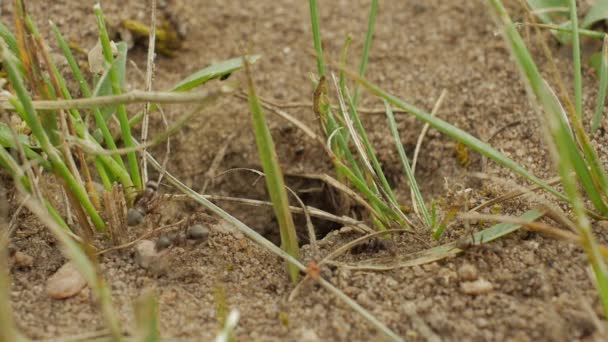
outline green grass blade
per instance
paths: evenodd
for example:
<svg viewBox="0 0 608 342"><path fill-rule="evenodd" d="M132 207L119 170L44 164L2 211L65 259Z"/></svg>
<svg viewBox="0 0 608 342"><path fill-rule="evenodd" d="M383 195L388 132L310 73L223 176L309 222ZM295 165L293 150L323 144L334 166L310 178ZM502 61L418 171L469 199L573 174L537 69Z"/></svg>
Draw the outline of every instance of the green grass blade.
<svg viewBox="0 0 608 342"><path fill-rule="evenodd" d="M555 146L554 159L559 171L564 189L570 200L581 239L581 244L586 253L595 273L598 289L603 306L605 314L608 315L608 271L603 258L599 251L597 243L591 229L590 221L587 217L584 206L583 200L579 192L576 181L571 176L575 169L575 161L571 159L571 154L562 152L568 149L570 134L564 127L554 123L550 123L550 128L552 132Z"/></svg>
<svg viewBox="0 0 608 342"><path fill-rule="evenodd" d="M46 153L55 173L59 176L64 179L69 189L79 201L89 217L97 229L103 231L105 228L105 224L89 198L86 191L82 185L78 183L58 154L55 148L51 143L43 127L33 106L32 100L25 87L14 62L15 58L2 43L1 45L1 54L4 68L7 72L10 81L17 95L17 100L14 96L8 100L16 107L22 105L25 116L25 120L34 135L40 144L42 150Z"/></svg>
<svg viewBox="0 0 608 342"><path fill-rule="evenodd" d="M320 76L324 76L326 73L325 68L325 64L323 56L322 40L321 39L319 23L319 17L317 1L315 0L309 0L310 13L312 30L313 39L317 62L318 72Z"/></svg>
<svg viewBox="0 0 608 342"><path fill-rule="evenodd" d="M368 21L368 26L359 69L359 76L364 77L368 61L369 52L371 48L376 17L377 13L378 5L378 0L372 0L371 5ZM356 108L357 106L360 94L360 88L357 84L353 100Z"/></svg>
<svg viewBox="0 0 608 342"><path fill-rule="evenodd" d="M350 116L355 125L357 132L361 138L366 150L368 156L377 175L381 185L391 201L397 206L398 206L397 200L379 162L375 151L369 140L369 138L358 114L354 100L350 95L348 89L344 86L343 92L348 103ZM344 114L348 116L348 113Z"/></svg>
<svg viewBox="0 0 608 342"><path fill-rule="evenodd" d="M83 95L88 98L93 96L84 76L66 41L55 24L51 22L51 27L59 46L67 60L69 66L80 87ZM99 108L94 108L93 111L96 125L100 130L103 136L104 141L109 149L116 150L117 146L102 114ZM118 165L125 170L127 169L121 157L117 155L112 157ZM122 186L126 186L124 182Z"/></svg>
<svg viewBox="0 0 608 342"><path fill-rule="evenodd" d="M265 176L267 187L273 206L276 218L279 224L282 248L294 258L299 259L299 249L296 231L289 205L282 172L278 160L273 140L266 122L265 116L256 94L249 66L245 60L245 65L248 82L248 90L249 104L251 109L255 135L259 154ZM297 282L299 272L298 268L291 264L288 265L289 274L294 284Z"/></svg>
<svg viewBox="0 0 608 342"><path fill-rule="evenodd" d="M582 107L582 70L581 63L580 42L576 4L576 0L569 0L571 29L572 30L571 39L573 51L574 75L575 106L577 116L580 121L583 116Z"/></svg>
<svg viewBox="0 0 608 342"><path fill-rule="evenodd" d="M428 124L432 127L481 154L511 170L515 173L531 181L562 200L568 200L565 196L556 190L541 179L533 175L514 161L495 149L487 143L483 142L464 131L430 114L419 108L408 103L385 91L376 85L371 83L365 79L359 77L355 74L349 72L349 76L354 79L371 92L377 96L385 100L392 105L413 115L418 119Z"/></svg>
<svg viewBox="0 0 608 342"><path fill-rule="evenodd" d="M608 35L604 35L603 46L601 54L601 64L600 69L598 99L596 108L592 123L591 129L592 133L596 132L600 126L604 108L605 101L608 89Z"/></svg>
<svg viewBox="0 0 608 342"><path fill-rule="evenodd" d="M504 36L520 69L532 92L533 96L540 105L545 115L544 120L554 122L570 132L570 128L563 109L556 96L544 80L516 27L499 0L490 0L502 24ZM588 167L572 135L564 138L569 141L562 153L568 153L579 178L589 198L600 213L605 214L608 209L598 189L598 185L604 184L606 180L605 172L600 170L595 154L587 144L587 139L581 127L579 116L574 116L573 124L587 160L592 164Z"/></svg>
<svg viewBox="0 0 608 342"><path fill-rule="evenodd" d="M243 57L237 57L225 61L213 64L198 71L190 75L179 82L170 91L188 91L206 83L211 80L219 78L222 79L226 78L235 72L244 68ZM246 56L248 64L255 64L261 57L261 55Z"/></svg>
<svg viewBox="0 0 608 342"><path fill-rule="evenodd" d="M8 28L9 27L5 26L0 20L0 38L2 38L6 43L8 47L14 55L18 55L19 51L18 43L16 38L13 34Z"/></svg>
<svg viewBox="0 0 608 342"><path fill-rule="evenodd" d="M100 5L98 4L94 6L94 10L97 21L98 30L104 56L106 62L109 66L113 66L114 59L110 45L110 40L107 31L103 14ZM122 138L126 147L133 147L134 145L133 139L125 106L123 105L117 105L117 115L120 125ZM142 189L143 184L140 176L138 159L135 152L127 154L128 165L132 181L136 189ZM112 87L113 94L120 94L122 91L119 84L120 76L118 68L110 67L110 76Z"/></svg>
<svg viewBox="0 0 608 342"><path fill-rule="evenodd" d="M97 81L97 83L94 88L92 96L95 97L113 95L115 90L112 86L112 70L116 70L115 74L118 75L118 89L125 89L126 66L128 47L125 42L117 42L116 47L117 53L110 67L105 70L101 77ZM107 107L103 107L99 109L103 118L107 121L118 110L117 106L109 106Z"/></svg>
<svg viewBox="0 0 608 342"><path fill-rule="evenodd" d="M396 147L398 152L407 177L409 185L413 192L416 203L422 214L424 220L429 228L433 228L433 222L419 188L411 168L400 138L393 112L389 103L385 100L384 102L388 121L391 132L396 144Z"/></svg>

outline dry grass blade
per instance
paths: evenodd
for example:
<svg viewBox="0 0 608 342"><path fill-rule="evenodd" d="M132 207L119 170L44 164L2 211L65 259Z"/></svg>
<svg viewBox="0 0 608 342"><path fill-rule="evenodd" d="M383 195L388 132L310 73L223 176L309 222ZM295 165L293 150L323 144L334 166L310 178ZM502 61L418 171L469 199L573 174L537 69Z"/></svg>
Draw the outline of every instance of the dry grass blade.
<svg viewBox="0 0 608 342"><path fill-rule="evenodd" d="M464 219L477 220L483 220L515 224L524 226L528 230L540 233L558 239L570 242L580 246L582 241L580 236L557 228L550 225L538 222L531 222L514 217L499 215L490 215L475 213L463 213L460 217ZM598 248L604 257L608 258L608 247L598 244Z"/></svg>
<svg viewBox="0 0 608 342"><path fill-rule="evenodd" d="M469 248L489 242L511 233L519 229L522 225L516 224L501 223L476 233L471 236L465 236L458 240L432 248L402 256L392 257L373 258L355 263L329 262L327 263L337 266L355 270L361 270L384 271L400 268L409 267L428 263L444 259L458 254ZM541 217L544 213L537 210L530 210L522 215L521 219L527 222L535 220Z"/></svg>
<svg viewBox="0 0 608 342"><path fill-rule="evenodd" d="M146 91L152 91L152 80L154 72L155 43L156 41L156 23L157 19L156 10L157 5L156 0L151 0L150 10L151 8L151 20L148 46L146 70ZM144 103L143 119L141 137L141 142L145 145L147 141L149 122L150 102ZM140 157L141 159L142 181L144 185L148 182L147 160L145 157L145 147L143 152Z"/></svg>
<svg viewBox="0 0 608 342"><path fill-rule="evenodd" d="M352 227L362 233L367 233L374 231L363 222L346 216L338 216L311 206L306 206L305 209L311 217L313 217L333 222ZM251 206L272 206L271 202L259 200L216 195L202 195L207 199L214 201L221 201L236 202ZM301 207L291 206L289 208L294 214L304 214L304 208ZM172 197L178 199L181 197L189 197L185 195L172 195Z"/></svg>

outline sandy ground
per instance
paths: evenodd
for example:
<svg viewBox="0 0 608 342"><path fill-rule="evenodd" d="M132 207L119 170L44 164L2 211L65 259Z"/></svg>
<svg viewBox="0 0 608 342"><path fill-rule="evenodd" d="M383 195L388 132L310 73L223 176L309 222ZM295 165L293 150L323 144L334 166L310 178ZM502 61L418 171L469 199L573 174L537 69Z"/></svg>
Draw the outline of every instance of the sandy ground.
<svg viewBox="0 0 608 342"><path fill-rule="evenodd" d="M424 340L436 337L446 341L481 340L546 341L599 340L605 318L588 272L585 255L579 248L531 233L519 232L491 244L469 250L455 258L429 264L383 272L359 271L336 268L323 270L328 279L407 340ZM518 74L484 1L386 1L381 1L368 72L370 79L398 96L429 111L444 88L448 92L438 116L488 142L539 176L547 179L553 175L535 112L530 107ZM291 303L286 300L293 287L285 275L283 262L238 234L215 231L212 224L209 241L199 246L170 247L166 256L168 271L158 275L136 266L130 251L110 253L99 258L123 323L132 326L132 302L144 289L153 288L159 296L161 332L166 337L209 341L219 329L218 314L222 307L239 308L242 317L236 332L239 340L370 340L380 337L378 332L349 308L313 283L306 284ZM237 56L248 49L264 56L253 68L259 95L278 103L311 102L312 90L309 74L315 71L307 1L174 1L161 11L181 23L187 31L184 46L174 58L158 56L154 88L165 89L192 72L211 63ZM248 172L232 172L210 180L205 174L220 148L227 148L218 170L259 167L247 106L242 100L229 96L217 106L200 114L172 139L169 169L198 191L209 181L206 193L265 199L263 184ZM22 215L12 245L35 258L32 268L11 270L13 285L11 295L18 326L29 337L37 339L87 333L104 327L88 289L71 299L59 301L48 298L43 290L46 279L65 262L49 233L29 215ZM425 196L448 202L457 200L447 194L470 187L472 206L508 191L512 186L473 179L472 172L483 172L512 182L516 177L472 152L465 167L455 155L455 144L431 128L423 145L417 171ZM332 172L322 150L302 133L282 120L271 116L271 126L290 185L299 191L307 203L332 212L326 191L303 193L322 184L298 176L304 173ZM325 1L320 4L322 32L327 55L337 58L347 33L353 36L350 64L356 68L363 41L370 1ZM96 31L90 1L29 2L29 10L43 29L48 18L54 20L70 40L87 49L95 45ZM385 169L404 203L410 202L406 184L384 116L369 114L364 120ZM339 261L353 261L381 255L399 255L414 252L438 243L425 236L398 235L389 251L342 255ZM147 20L145 1L102 1L110 27L115 30L123 19ZM133 236L202 212L196 205L174 201L161 211L159 219L151 219L129 233ZM276 224L269 210L221 203L238 217L276 241ZM409 116L399 115L398 122L406 151L411 154L422 125ZM320 243L320 256L359 236L348 228L328 234ZM463 292L463 283L482 279L492 284L491 292L474 295ZM596 80L591 70L585 70L585 106L594 107ZM310 107L289 108L289 112L316 129L318 125ZM502 214L518 215L531 206L525 200L502 204ZM130 51L130 57L139 70L145 70L145 48L140 46ZM464 236L464 228L455 224L439 242L443 243ZM380 109L383 103L364 92L361 106ZM566 49L552 44L559 65L569 65ZM144 82L140 72L129 73L131 87L141 89ZM337 228L335 224L315 221L319 233ZM2 4L4 23L11 23L11 5ZM184 108L166 108L170 120L183 113ZM157 132L163 126L157 116L152 121ZM595 139L601 145L607 141L603 131ZM305 247L304 260L312 259L309 247ZM162 157L165 149L157 148L154 153ZM604 241L605 230L598 233Z"/></svg>

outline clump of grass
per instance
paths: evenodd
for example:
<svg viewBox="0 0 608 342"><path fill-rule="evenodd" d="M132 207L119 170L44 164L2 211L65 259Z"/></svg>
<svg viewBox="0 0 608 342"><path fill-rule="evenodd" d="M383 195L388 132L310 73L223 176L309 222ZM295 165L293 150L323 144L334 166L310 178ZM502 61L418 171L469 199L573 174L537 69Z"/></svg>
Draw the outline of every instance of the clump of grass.
<svg viewBox="0 0 608 342"><path fill-rule="evenodd" d="M131 132L131 128L139 122L136 114L129 118L125 105L132 102L167 103L200 102L199 110L218 96L219 92L180 94L173 92L123 92L126 71L126 45L118 42L119 55L114 57L101 6L94 6L104 59L103 74L89 82L57 26L50 22L51 30L70 68L72 75L61 75L34 22L27 14L21 0L15 0L15 35L4 24L0 24L0 57L7 76L10 93L6 102L1 104L2 108L19 116L28 130L24 131L10 125L8 119L0 124L0 166L13 178L15 186L24 199L25 206L45 224L63 247L66 254L86 280L99 302L101 311L114 340L122 340L122 332L119 317L113 308L109 289L100 274L92 241L96 232L108 235L107 223L103 218L104 208L94 182L101 182L105 192L112 192L118 184L124 188L125 203L133 207L138 190L142 189L141 171L136 155L141 150ZM184 92L243 68L243 62L239 57L201 70L177 84L172 90ZM63 187L69 199L67 213L64 217L45 196L37 184L37 178L43 175L52 175ZM158 339L157 324L150 315L155 309L154 298L148 297L141 306L138 317L150 324L142 329L147 340ZM191 112L144 146L150 146L163 140L182 126L195 112ZM67 86L67 77L73 77L77 82L84 98L74 100ZM120 127L119 139L115 139L108 128L108 120L118 120ZM8 325L2 332L13 336L17 334L9 318L1 320ZM3 273L0 277L1 296L6 294L6 278ZM80 109L90 109L95 122L90 122ZM260 56L251 56L247 60L253 64ZM78 222L72 223L71 211L76 217ZM150 107L151 112L159 109L156 104ZM2 236L1 241L4 247L6 236ZM123 162L122 155L126 155L127 163Z"/></svg>
<svg viewBox="0 0 608 342"><path fill-rule="evenodd" d="M571 43L573 47L573 62L575 104L574 108L566 105L570 115L564 113L564 108L540 73L533 59L500 0L489 0L503 28L505 40L509 46L535 101L540 105L540 114L546 123L545 130L549 132L547 142L550 148L554 162L561 178L561 182L573 212L583 248L586 252L595 274L598 288L605 312L608 316L608 275L605 263L591 229L583 198L578 188L579 182L596 208L602 214L606 214L606 197L608 190L606 183L606 173L598 162L596 155L582 127L582 80L580 47L576 6L576 1L570 0L568 4L570 10L571 36ZM599 94L600 98L606 94ZM574 126L574 131L569 127Z"/></svg>
<svg viewBox="0 0 608 342"><path fill-rule="evenodd" d="M415 226L401 210L393 189L386 177L357 111L357 106L360 96L360 87L358 83L353 97L344 82L344 73L340 72L340 83L333 77L339 105L338 115L334 114L331 105L330 92L326 82L328 76L322 48L317 0L310 0L310 15L319 76L314 96L314 109L321 122L322 130L328 140L328 153L336 169L338 179L352 184L366 199L372 209L372 219L379 230L384 230L391 226L410 227ZM359 68L359 76L363 77L365 73L372 41L374 27L378 6L378 1L372 1L368 22L368 26ZM420 194L415 178L409 177L409 183L416 195L415 200L423 215L422 222L428 226L431 222L426 205ZM346 41L341 60L345 62L350 38ZM351 152L351 141L357 151L356 155ZM390 114L387 113L390 125Z"/></svg>

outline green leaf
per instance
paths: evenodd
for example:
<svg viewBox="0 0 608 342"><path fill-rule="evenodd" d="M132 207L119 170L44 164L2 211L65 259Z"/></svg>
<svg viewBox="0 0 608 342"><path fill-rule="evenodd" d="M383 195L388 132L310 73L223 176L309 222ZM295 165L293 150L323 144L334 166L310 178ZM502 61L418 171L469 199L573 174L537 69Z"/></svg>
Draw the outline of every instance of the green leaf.
<svg viewBox="0 0 608 342"><path fill-rule="evenodd" d="M608 1L604 0L597 0L595 4L587 13L581 24L581 28L588 28L597 22L608 18Z"/></svg>
<svg viewBox="0 0 608 342"><path fill-rule="evenodd" d="M12 133L9 127L4 123L0 123L0 146L11 148L15 148L15 144ZM22 145L30 147L30 142L27 136L23 135L18 135L19 140L20 140Z"/></svg>
<svg viewBox="0 0 608 342"><path fill-rule="evenodd" d="M175 85L171 90L174 91L188 91L213 79L220 78L226 78L232 73L241 69L244 67L242 57L236 57L236 58L213 64L190 75ZM247 59L250 64L253 64L262 56L258 55L247 56Z"/></svg>
<svg viewBox="0 0 608 342"><path fill-rule="evenodd" d="M556 23L556 20L553 18L559 18L568 19L568 0L527 0L529 7L530 5L531 10L536 12L537 17L545 23L550 24ZM564 11L557 11L558 8L564 8ZM556 11L552 11L551 9L556 9Z"/></svg>

